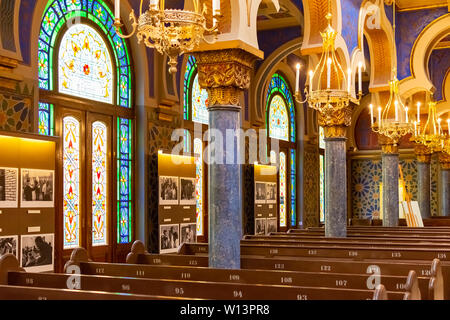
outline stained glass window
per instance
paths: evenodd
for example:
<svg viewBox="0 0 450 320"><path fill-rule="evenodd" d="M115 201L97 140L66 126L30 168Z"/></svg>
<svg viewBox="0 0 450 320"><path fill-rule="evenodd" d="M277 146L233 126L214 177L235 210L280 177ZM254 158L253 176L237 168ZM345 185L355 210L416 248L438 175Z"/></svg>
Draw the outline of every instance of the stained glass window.
<svg viewBox="0 0 450 320"><path fill-rule="evenodd" d="M186 65L186 69L184 77L184 87L183 91L184 95L184 120L189 120L190 101L191 95L190 95L192 83L194 78L196 75L197 65L194 56L190 55L188 58L188 60Z"/></svg>
<svg viewBox="0 0 450 320"><path fill-rule="evenodd" d="M72 117L67 117L63 119L63 188L64 195L63 193L64 241L64 249L78 247L80 243L80 180L80 125L79 121Z"/></svg>
<svg viewBox="0 0 450 320"><path fill-rule="evenodd" d="M128 243L132 241L131 227L133 222L131 220L132 206L131 174L132 170L131 166L132 164L132 147L131 143L132 139L132 125L130 119L118 118L117 120L118 144L117 150L118 158L117 170L118 198L118 206L117 210L118 214L118 226L117 231L118 243Z"/></svg>
<svg viewBox="0 0 450 320"><path fill-rule="evenodd" d="M186 129L184 129L183 142L184 143L183 147L183 151L186 153L190 153L191 151L191 137L190 132Z"/></svg>
<svg viewBox="0 0 450 320"><path fill-rule="evenodd" d="M291 222L291 226L296 226L296 150L291 148L290 153L290 204L291 202L290 210Z"/></svg>
<svg viewBox="0 0 450 320"><path fill-rule="evenodd" d="M289 139L283 139L285 140L289 140L292 142L296 142L295 115L295 107L293 97L287 83L281 74L275 73L272 77L269 86L266 98L266 105L267 121L269 122L267 127L270 128L270 117L271 113L269 111L272 105L273 97L277 95L282 97L283 100L286 107L287 112L289 112L289 115L285 115L288 117L289 121L288 125L289 129Z"/></svg>
<svg viewBox="0 0 450 320"><path fill-rule="evenodd" d="M108 206L107 201L107 149L107 128L105 124L101 122L94 122L92 126L92 206L92 246L107 245L107 226L108 222L107 217L107 210Z"/></svg>
<svg viewBox="0 0 450 320"><path fill-rule="evenodd" d="M56 41L59 32L64 25L73 18L80 17L85 19L96 25L103 31L103 35L112 49L111 52L114 56L110 58L114 63L114 70L110 69L116 79L115 88L117 99L115 103L120 106L131 108L131 79L130 60L126 42L116 34L114 24L114 15L106 4L104 0L49 0L43 14L39 36L38 51L38 66L39 88L49 90L54 90L53 68L55 67L53 59ZM99 71L95 68L89 67L90 73ZM112 90L108 93L113 96ZM92 97L85 96L91 100ZM93 54L95 59L95 51Z"/></svg>
<svg viewBox="0 0 450 320"><path fill-rule="evenodd" d="M89 26L84 24L77 24L72 26L67 30L62 39L60 44L58 65L59 85L59 91L63 93L102 102L109 103L113 103L113 86L112 61L105 43L99 33Z"/></svg>
<svg viewBox="0 0 450 320"><path fill-rule="evenodd" d="M39 118L38 133L42 135L48 135L53 136L54 134L54 108L53 104L39 102L39 106L38 115Z"/></svg>
<svg viewBox="0 0 450 320"><path fill-rule="evenodd" d="M286 105L283 99L280 95L275 95L272 99L269 110L269 137L287 141L289 140L289 122L287 112Z"/></svg>
<svg viewBox="0 0 450 320"><path fill-rule="evenodd" d="M319 163L320 169L320 182L319 180L320 188L320 222L324 222L325 212L325 184L324 177L325 179L324 172L324 155L320 155Z"/></svg>
<svg viewBox="0 0 450 320"><path fill-rule="evenodd" d="M198 81L197 65L194 57L189 55L188 61L186 67L184 82L184 119L189 121L189 106L191 106L192 114L191 120L200 123L205 124L209 124L209 117L207 108L208 104L208 94L206 90L201 88Z"/></svg>
<svg viewBox="0 0 450 320"><path fill-rule="evenodd" d="M321 149L325 149L324 131L324 128L320 126L319 127L319 148Z"/></svg>
<svg viewBox="0 0 450 320"><path fill-rule="evenodd" d="M196 138L194 141L194 152L197 156L195 161L196 167L196 213L197 231L197 235L204 235L203 224L203 166L203 147L201 139Z"/></svg>
<svg viewBox="0 0 450 320"><path fill-rule="evenodd" d="M279 213L280 227L286 227L286 208L287 204L286 199L286 185L287 181L286 178L286 156L284 152L280 152L280 157L279 162L280 160L279 169L279 181L280 189L279 187L280 197L280 211Z"/></svg>

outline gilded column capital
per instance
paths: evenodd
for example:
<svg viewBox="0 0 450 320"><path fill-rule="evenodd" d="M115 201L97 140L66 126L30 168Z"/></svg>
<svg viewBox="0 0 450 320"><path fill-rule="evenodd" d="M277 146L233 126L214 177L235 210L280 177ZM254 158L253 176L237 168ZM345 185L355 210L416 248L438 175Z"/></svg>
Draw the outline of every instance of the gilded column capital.
<svg viewBox="0 0 450 320"><path fill-rule="evenodd" d="M196 52L194 54L198 65L199 85L208 91L209 106L218 105L227 105L238 106L241 92L249 88L253 64L258 57L242 49L234 48L230 49L208 51Z"/></svg>
<svg viewBox="0 0 450 320"><path fill-rule="evenodd" d="M418 162L423 163L431 163L431 159L432 153L430 149L424 145L419 143L416 143L414 147L414 151L417 158Z"/></svg>
<svg viewBox="0 0 450 320"><path fill-rule="evenodd" d="M392 139L385 136L381 134L378 134L378 141L382 148L382 153L387 154L398 154L398 144Z"/></svg>
<svg viewBox="0 0 450 320"><path fill-rule="evenodd" d="M444 152L441 152L439 155L439 160L441 167L441 169L446 170L450 170L450 155Z"/></svg>
<svg viewBox="0 0 450 320"><path fill-rule="evenodd" d="M347 127L351 126L352 112L352 108L349 106L339 108L335 108L331 105L328 107L324 108L318 112L318 124L324 128L324 132L325 138L346 138L347 134Z"/></svg>

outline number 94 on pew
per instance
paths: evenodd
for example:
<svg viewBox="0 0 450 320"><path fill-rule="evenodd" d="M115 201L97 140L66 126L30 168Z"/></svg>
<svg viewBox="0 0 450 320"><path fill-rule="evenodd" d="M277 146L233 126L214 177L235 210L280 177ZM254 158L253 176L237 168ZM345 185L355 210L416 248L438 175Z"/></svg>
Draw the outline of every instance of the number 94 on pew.
<svg viewBox="0 0 450 320"><path fill-rule="evenodd" d="M214 313L232 316L247 315L252 315L256 316L269 315L270 313L270 306L261 304L225 304L221 306L204 306L189 304L180 308L180 315L185 316L197 315L206 316L211 319Z"/></svg>

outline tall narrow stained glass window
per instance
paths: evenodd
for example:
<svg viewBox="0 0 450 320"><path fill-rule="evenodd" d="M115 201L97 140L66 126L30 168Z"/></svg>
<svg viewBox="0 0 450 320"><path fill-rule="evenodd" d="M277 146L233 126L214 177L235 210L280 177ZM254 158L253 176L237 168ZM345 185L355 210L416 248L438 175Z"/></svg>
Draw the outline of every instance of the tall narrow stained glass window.
<svg viewBox="0 0 450 320"><path fill-rule="evenodd" d="M183 152L188 153L192 152L191 151L191 135L189 131L190 130L184 129L183 134Z"/></svg>
<svg viewBox="0 0 450 320"><path fill-rule="evenodd" d="M118 170L117 174L118 194L118 202L117 206L118 218L117 238L118 243L128 243L132 241L132 220L132 196L131 183L132 174L131 176L132 168L132 147L131 143L132 139L132 124L130 119L118 118L117 123L118 141L117 146L118 162L117 166Z"/></svg>
<svg viewBox="0 0 450 320"><path fill-rule="evenodd" d="M291 148L290 153L290 200L291 204L290 208L291 226L295 227L296 225L296 150Z"/></svg>
<svg viewBox="0 0 450 320"><path fill-rule="evenodd" d="M92 124L92 205L92 246L106 245L108 244L107 233L108 228L107 226L108 222L107 207L108 209L107 198L107 182L107 143L107 128L105 124L97 121Z"/></svg>
<svg viewBox="0 0 450 320"><path fill-rule="evenodd" d="M208 104L208 94L206 90L201 88L198 81L197 65L194 56L190 55L188 59L184 79L184 119L204 124L209 124L209 117L207 108ZM189 112L191 109L191 118L189 118Z"/></svg>
<svg viewBox="0 0 450 320"><path fill-rule="evenodd" d="M323 127L319 126L319 179L320 193L319 208L320 212L319 219L320 217L320 222L324 222L325 220L325 174L324 170L325 166L324 160L325 162L325 150L324 131Z"/></svg>
<svg viewBox="0 0 450 320"><path fill-rule="evenodd" d="M64 220L63 224L64 232L64 249L68 249L80 246L80 124L78 120L72 117L67 117L63 119L63 207L63 214Z"/></svg>
<svg viewBox="0 0 450 320"><path fill-rule="evenodd" d="M58 67L59 92L71 95L107 103L113 103L113 71L111 58L106 45L103 39L95 29L85 24L77 24L70 27L65 33L61 41L59 49Z"/></svg>
<svg viewBox="0 0 450 320"><path fill-rule="evenodd" d="M198 155L195 160L196 168L196 213L197 231L197 235L204 235L203 224L203 166L203 145L201 139L196 138L194 141L194 153Z"/></svg>
<svg viewBox="0 0 450 320"><path fill-rule="evenodd" d="M38 133L42 135L46 135L53 136L54 134L54 108L53 104L39 102L38 116L39 118Z"/></svg>
<svg viewBox="0 0 450 320"><path fill-rule="evenodd" d="M286 227L287 222L286 215L287 211L286 206L287 208L286 195L286 185L287 181L286 170L286 156L284 152L280 152L279 159L280 163L279 164L279 190L280 198L279 215L280 227Z"/></svg>

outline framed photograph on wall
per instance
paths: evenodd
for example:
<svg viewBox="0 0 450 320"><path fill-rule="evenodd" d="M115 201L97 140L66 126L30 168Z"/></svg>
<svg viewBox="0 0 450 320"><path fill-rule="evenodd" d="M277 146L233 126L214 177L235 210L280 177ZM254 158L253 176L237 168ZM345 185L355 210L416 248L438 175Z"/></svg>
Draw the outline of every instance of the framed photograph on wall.
<svg viewBox="0 0 450 320"><path fill-rule="evenodd" d="M267 182L266 185L266 203L269 204L276 204L277 200L277 184L272 182Z"/></svg>
<svg viewBox="0 0 450 320"><path fill-rule="evenodd" d="M54 234L35 234L33 235L21 235L21 266L28 272L35 272L54 271Z"/></svg>
<svg viewBox="0 0 450 320"><path fill-rule="evenodd" d="M172 176L159 176L159 205L174 205L178 204L178 196L179 190L178 181L178 177Z"/></svg>
<svg viewBox="0 0 450 320"><path fill-rule="evenodd" d="M18 208L18 190L19 186L18 175L18 168L0 167L0 208Z"/></svg>
<svg viewBox="0 0 450 320"><path fill-rule="evenodd" d="M266 229L267 234L270 234L272 232L277 232L277 218L268 218L267 221L267 231Z"/></svg>
<svg viewBox="0 0 450 320"><path fill-rule="evenodd" d="M18 235L15 235L11 236L1 236L0 239L0 257L5 254L9 253L15 255L19 260L18 243Z"/></svg>
<svg viewBox="0 0 450 320"><path fill-rule="evenodd" d="M185 243L191 243L196 242L196 223L186 223L184 224L180 224L181 241L180 244Z"/></svg>
<svg viewBox="0 0 450 320"><path fill-rule="evenodd" d="M21 208L54 208L54 170L25 169L21 169L21 179L22 183L21 188Z"/></svg>
<svg viewBox="0 0 450 320"><path fill-rule="evenodd" d="M195 183L195 178L184 177L180 177L180 205L194 205L196 204Z"/></svg>
<svg viewBox="0 0 450 320"><path fill-rule="evenodd" d="M178 247L180 243L179 230L179 224L168 224L166 225L160 225L160 253L170 253L177 252Z"/></svg>
<svg viewBox="0 0 450 320"><path fill-rule="evenodd" d="M264 182L260 182L256 181L255 184L255 204L265 204L266 202L266 183Z"/></svg>
<svg viewBox="0 0 450 320"><path fill-rule="evenodd" d="M259 219L255 219L255 235L265 235L266 233L266 218L257 218Z"/></svg>

